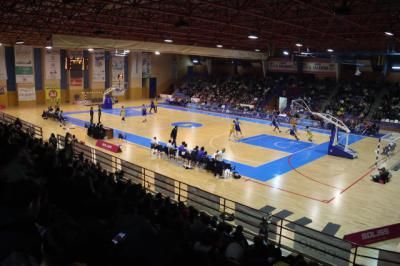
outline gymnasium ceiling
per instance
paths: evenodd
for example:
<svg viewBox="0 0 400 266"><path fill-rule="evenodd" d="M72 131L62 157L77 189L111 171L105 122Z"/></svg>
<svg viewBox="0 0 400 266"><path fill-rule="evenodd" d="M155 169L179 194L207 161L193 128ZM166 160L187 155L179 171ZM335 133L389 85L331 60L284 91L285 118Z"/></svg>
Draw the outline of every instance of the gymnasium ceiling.
<svg viewBox="0 0 400 266"><path fill-rule="evenodd" d="M338 52L351 51L386 51L388 46L394 47L400 38L400 0L200 0L50 0L0 0L0 43L13 44L19 37L29 45L44 46L48 38L53 34L60 34L152 42L162 42L167 38L173 39L174 44L214 47L218 44L222 44L224 48L254 51L259 48L262 52L300 49L294 45L299 42L304 45L301 49L309 48L312 52L325 51L328 47ZM395 33L394 37L384 36L385 30ZM252 33L260 37L254 41L247 37Z"/></svg>

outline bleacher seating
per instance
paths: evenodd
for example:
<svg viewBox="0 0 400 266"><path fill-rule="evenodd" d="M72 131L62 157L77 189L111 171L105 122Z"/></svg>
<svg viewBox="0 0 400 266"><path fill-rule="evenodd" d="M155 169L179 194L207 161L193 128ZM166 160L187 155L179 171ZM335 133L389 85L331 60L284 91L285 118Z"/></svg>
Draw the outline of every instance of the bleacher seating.
<svg viewBox="0 0 400 266"><path fill-rule="evenodd" d="M261 236L256 236L250 244L244 236L243 228L239 226L235 229L229 224L183 204L164 197L160 194L150 194L141 186L124 179L123 172L109 173L100 166L84 158L83 153L74 156L74 140L67 136L61 150L54 143L54 134L49 142L35 138L22 130L19 122L12 124L0 124L0 163L1 167L0 190L0 210L2 214L0 234L1 243L6 243L0 247L0 264L5 265L38 265L44 262L47 266L80 264L93 265L197 265L201 266L214 265L271 265L275 263L285 263L289 265L308 265L302 255L283 257L280 248L271 243L266 244Z"/></svg>

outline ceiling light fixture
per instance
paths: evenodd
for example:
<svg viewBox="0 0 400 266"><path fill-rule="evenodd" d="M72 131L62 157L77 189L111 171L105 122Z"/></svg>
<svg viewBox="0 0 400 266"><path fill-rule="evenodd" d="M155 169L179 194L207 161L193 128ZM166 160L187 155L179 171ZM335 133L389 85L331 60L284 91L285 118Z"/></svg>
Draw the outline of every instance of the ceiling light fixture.
<svg viewBox="0 0 400 266"><path fill-rule="evenodd" d="M223 48L223 45L221 44L217 44L216 47L219 48Z"/></svg>
<svg viewBox="0 0 400 266"><path fill-rule="evenodd" d="M93 52L95 50L92 48L88 48L89 53L90 52Z"/></svg>
<svg viewBox="0 0 400 266"><path fill-rule="evenodd" d="M289 56L289 52L285 50L284 52L283 50L283 55L287 56L288 54Z"/></svg>
<svg viewBox="0 0 400 266"><path fill-rule="evenodd" d="M260 49L256 49L253 51L257 52L260 52Z"/></svg>
<svg viewBox="0 0 400 266"><path fill-rule="evenodd" d="M327 52L331 53L335 51L334 50L330 48L329 49L328 47Z"/></svg>
<svg viewBox="0 0 400 266"><path fill-rule="evenodd" d="M395 36L393 35L395 34L390 31L385 31L384 34L388 36Z"/></svg>
<svg viewBox="0 0 400 266"><path fill-rule="evenodd" d="M169 43L173 43L173 40L168 38L163 40L165 41L163 42Z"/></svg>
<svg viewBox="0 0 400 266"><path fill-rule="evenodd" d="M254 39L252 40L258 39L258 36L254 34L249 34L248 37L250 39Z"/></svg>
<svg viewBox="0 0 400 266"><path fill-rule="evenodd" d="M18 37L15 43L16 45L20 45L24 44L24 41Z"/></svg>
<svg viewBox="0 0 400 266"><path fill-rule="evenodd" d="M160 52L159 51L155 51L154 54L156 55L160 55Z"/></svg>
<svg viewBox="0 0 400 266"><path fill-rule="evenodd" d="M195 64L199 63L198 59L194 59L191 61Z"/></svg>
<svg viewBox="0 0 400 266"><path fill-rule="evenodd" d="M298 47L302 47L304 45L301 43L296 43L295 45Z"/></svg>

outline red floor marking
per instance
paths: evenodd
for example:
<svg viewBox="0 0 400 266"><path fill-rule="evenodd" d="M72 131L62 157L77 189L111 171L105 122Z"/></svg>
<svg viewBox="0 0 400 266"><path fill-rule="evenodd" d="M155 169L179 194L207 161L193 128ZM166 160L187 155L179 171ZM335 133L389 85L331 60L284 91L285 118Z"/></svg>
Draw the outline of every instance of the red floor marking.
<svg viewBox="0 0 400 266"><path fill-rule="evenodd" d="M327 200L323 200L315 198L299 193L291 191L281 188L272 186L262 182L249 178L245 178L245 182L249 181L257 184L275 189L277 189L287 193L295 195L323 203L327 203L328 204L332 202L336 197L344 193L345 192L364 178L372 172L375 168L369 170L364 174L357 178L355 181L345 188L341 190L339 194Z"/></svg>
<svg viewBox="0 0 400 266"><path fill-rule="evenodd" d="M364 178L368 175L373 171L376 169L374 168L368 171L363 175L358 178L352 183L347 187L340 192L340 193L329 200L328 203L330 203L332 201L338 196L342 194L352 187L353 186Z"/></svg>
<svg viewBox="0 0 400 266"><path fill-rule="evenodd" d="M295 195L299 196L312 200L324 203L327 203L327 200L323 200L311 197L306 195L291 191L281 188L272 186L265 183L263 183L259 181L248 178L248 179L245 180L246 183L248 181L259 184L260 185L269 187L275 189L281 190L281 191L289 193Z"/></svg>
<svg viewBox="0 0 400 266"><path fill-rule="evenodd" d="M289 156L288 157L288 163L289 165L292 169L293 170L302 176L308 179L325 186L333 188L338 190L342 190L343 189L332 185L321 182L311 177L304 174L299 171L292 165L291 160L293 154Z"/></svg>

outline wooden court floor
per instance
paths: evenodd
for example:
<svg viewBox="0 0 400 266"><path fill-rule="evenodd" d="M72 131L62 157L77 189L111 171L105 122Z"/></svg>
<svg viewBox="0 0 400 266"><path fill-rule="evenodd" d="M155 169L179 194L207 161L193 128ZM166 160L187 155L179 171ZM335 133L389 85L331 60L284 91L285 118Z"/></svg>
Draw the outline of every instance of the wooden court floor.
<svg viewBox="0 0 400 266"><path fill-rule="evenodd" d="M143 124L141 115L128 116L126 124L122 123L119 116L102 112L102 123L106 126L150 139L154 136L167 143L173 122L193 122L203 124L199 128L178 128L178 142L185 141L192 147L196 145L203 146L212 154L217 149L226 148L226 159L244 165L250 169L264 169L259 167L281 158L287 167L292 167L286 172L279 175L265 171L265 176L269 176L268 180L243 176L240 180L228 179L219 179L201 169L186 170L180 165L167 159L159 159L151 156L148 148L129 142L123 144L123 153L113 155L171 177L175 179L238 202L259 209L267 205L275 207L273 214L284 209L294 213L286 218L293 221L306 216L312 220L308 227L321 231L330 222L341 226L335 235L342 238L345 234L400 222L398 193L400 189L400 182L398 174L394 174L391 182L385 185L370 182L370 175L373 169L377 139L366 137L350 146L359 153L359 158L352 160L328 156L323 156L296 168L297 157L288 152L228 140L229 128L233 119L160 107L157 114L148 116L148 121ZM45 106L39 106L32 108L7 108L5 112L42 127L46 139L52 132L65 135L66 131L55 121L42 119L41 114ZM290 134L273 132L271 125L242 121L241 125L245 138L263 134L290 139ZM69 131L87 144L93 146L95 141L87 137L85 129L75 125L69 125ZM376 244L375 246L399 251L399 241L393 240ZM88 111L88 107L76 105L65 105L61 107L66 112ZM329 141L328 135L314 132L314 141L315 145ZM129 108L140 106L144 101L129 101L113 106L118 109L122 105ZM89 122L89 113L77 113L69 116ZM302 141L307 142L305 132L300 131L299 136ZM136 112L140 112L140 108L132 108ZM121 142L115 138L112 142ZM95 111L95 121L98 116Z"/></svg>

